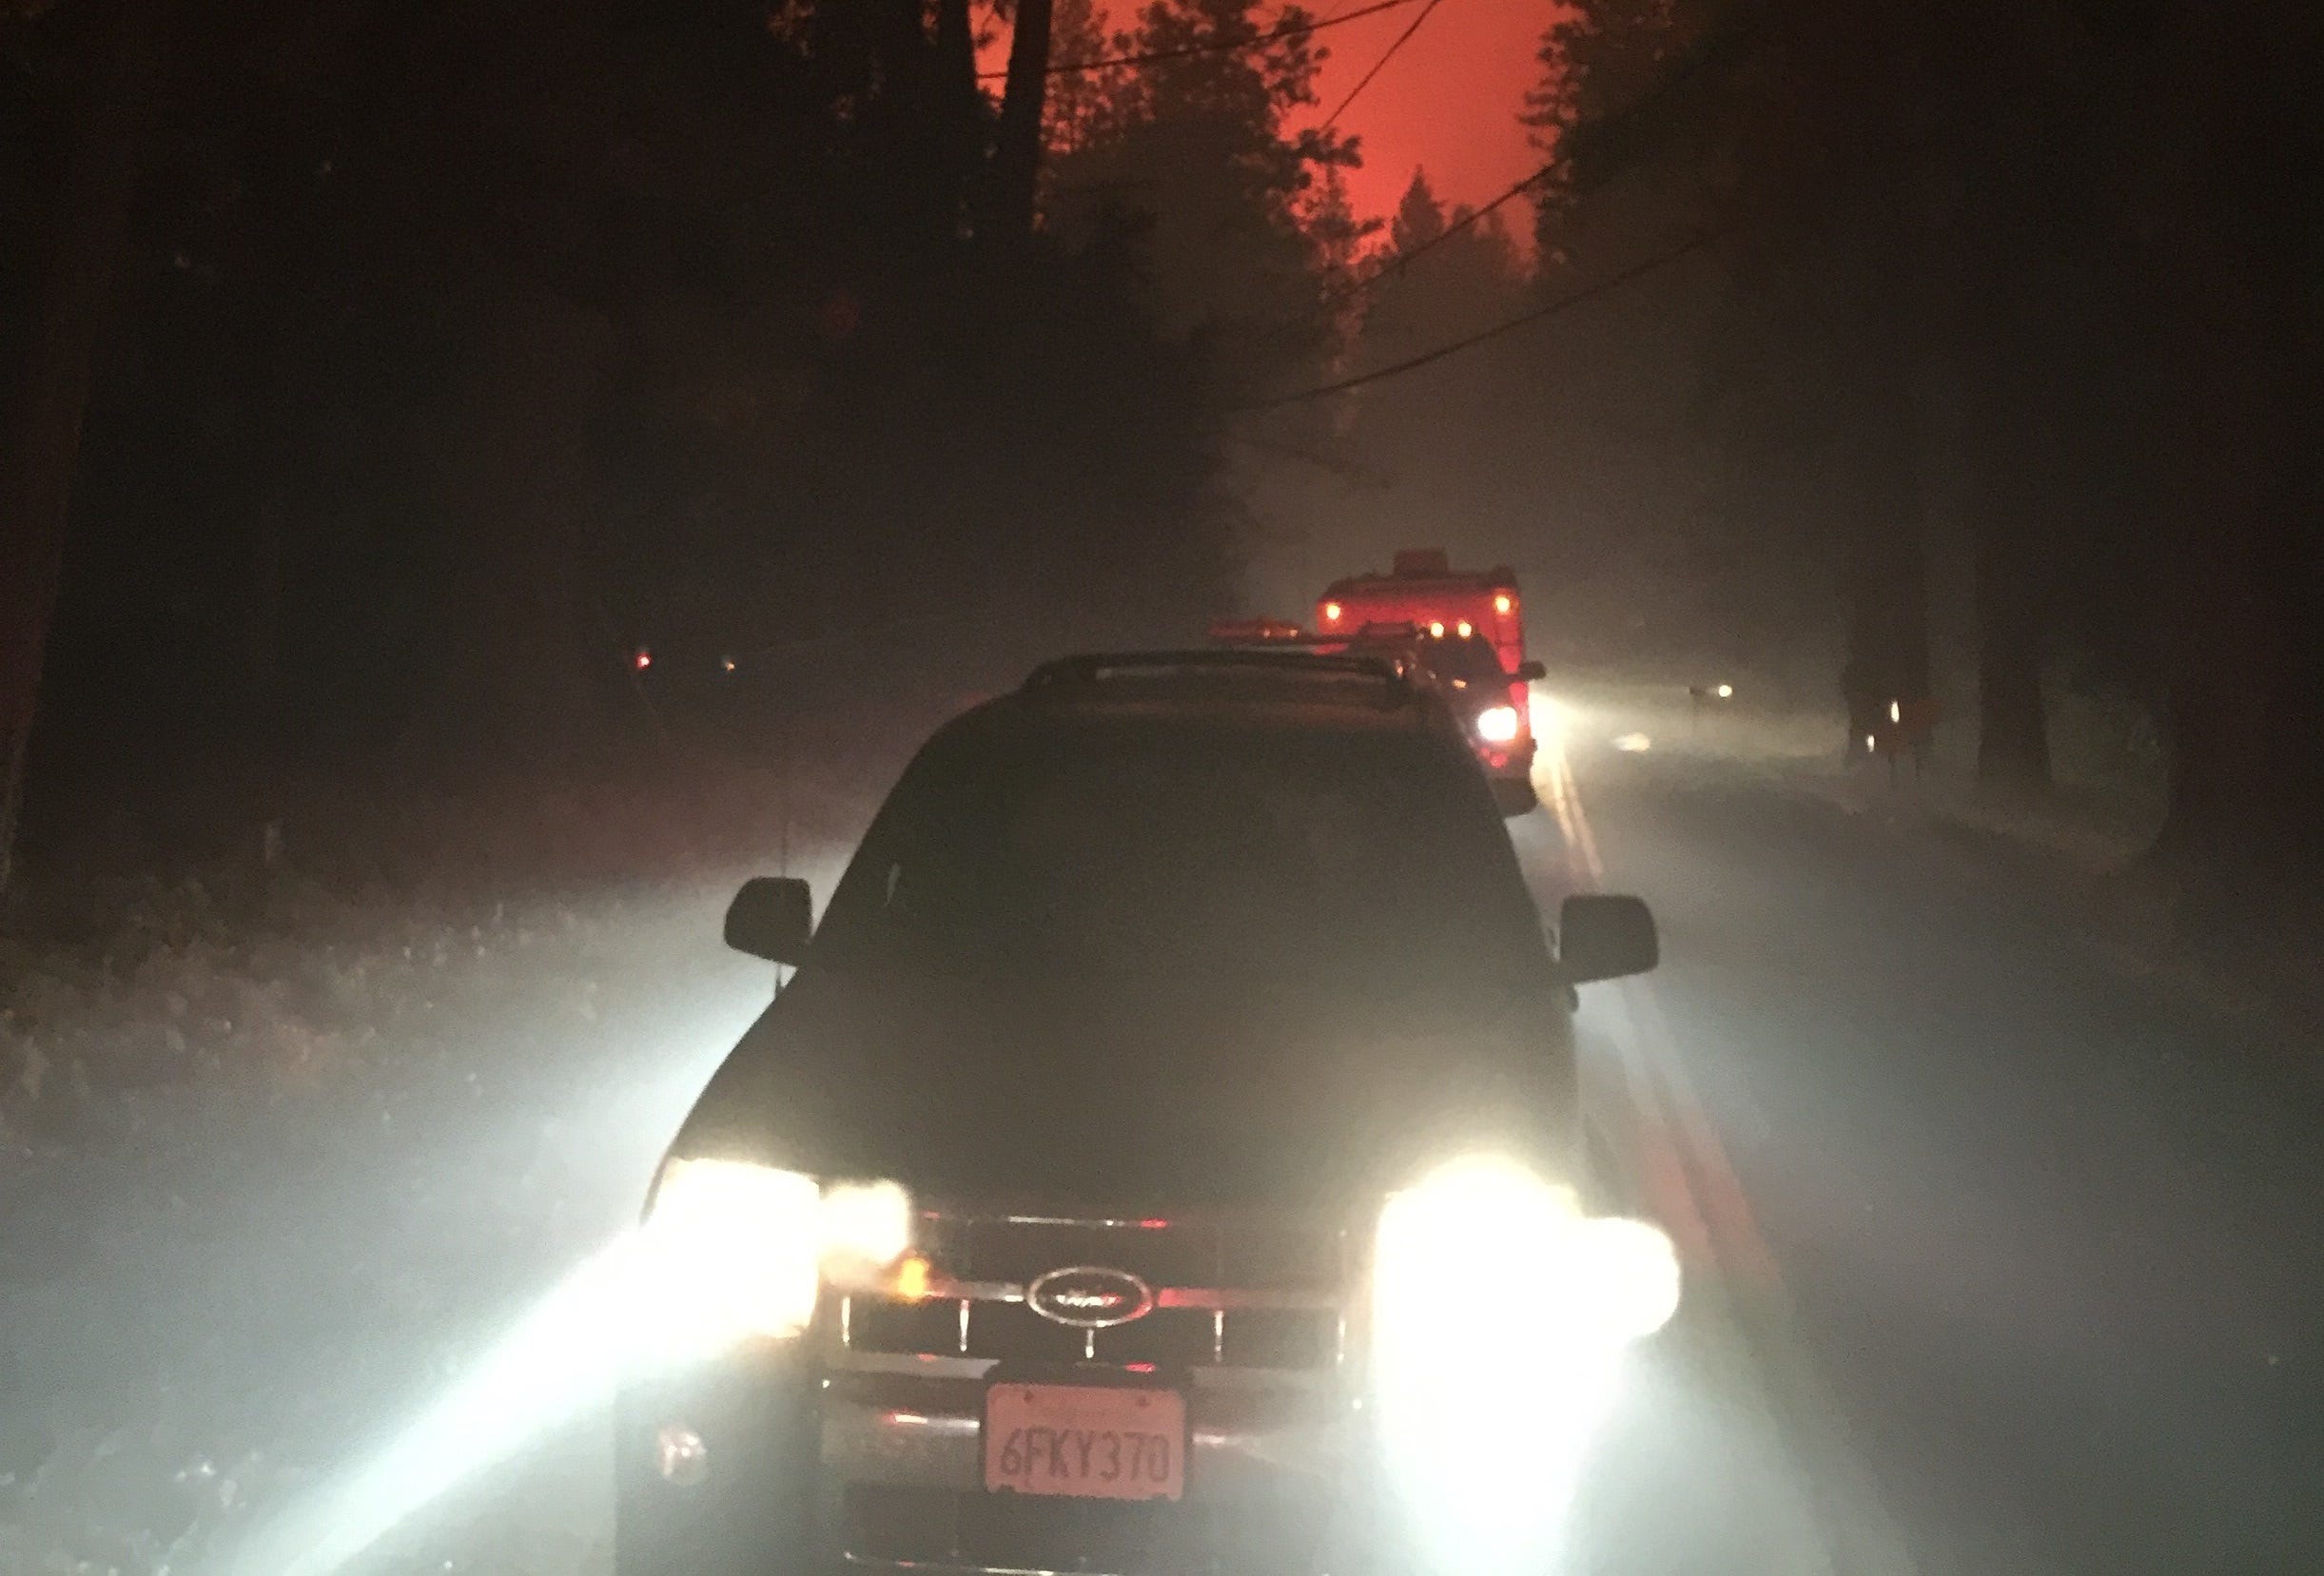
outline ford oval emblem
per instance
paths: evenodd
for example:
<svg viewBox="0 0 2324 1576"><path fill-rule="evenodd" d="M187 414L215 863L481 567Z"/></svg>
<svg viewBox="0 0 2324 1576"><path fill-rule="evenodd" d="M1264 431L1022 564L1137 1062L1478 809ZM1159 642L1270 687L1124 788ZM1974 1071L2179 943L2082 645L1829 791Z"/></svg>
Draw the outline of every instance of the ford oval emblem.
<svg viewBox="0 0 2324 1576"><path fill-rule="evenodd" d="M1140 1318L1151 1312L1155 1304L1153 1289L1139 1276L1114 1269L1084 1266L1054 1270L1036 1278L1025 1291L1026 1305L1038 1315L1060 1324L1092 1330L1118 1326Z"/></svg>

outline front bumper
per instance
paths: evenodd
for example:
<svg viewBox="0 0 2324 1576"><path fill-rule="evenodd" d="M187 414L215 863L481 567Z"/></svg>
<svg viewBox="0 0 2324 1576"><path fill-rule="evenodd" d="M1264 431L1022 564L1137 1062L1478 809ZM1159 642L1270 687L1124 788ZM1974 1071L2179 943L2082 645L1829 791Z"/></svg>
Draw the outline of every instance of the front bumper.
<svg viewBox="0 0 2324 1576"><path fill-rule="evenodd" d="M1367 1433L1359 1399L1320 1386L1292 1391L1218 1386L1211 1374L1198 1374L1186 1385L1189 1432L1185 1495L1190 1502L1299 1495L1336 1484L1362 1456ZM837 1481L982 1491L982 1410L986 1379L931 1382L905 1376L851 1373L830 1376L816 1400L819 1466ZM1072 1372L1011 1374L1012 1378L1073 1380Z"/></svg>
<svg viewBox="0 0 2324 1576"><path fill-rule="evenodd" d="M1071 1371L1006 1370L973 1374L826 1367L809 1348L746 1353L623 1397L619 1576L683 1569L693 1575L847 1570L970 1572L1065 1571L1127 1576L1362 1569L1383 1536L1370 1521L1371 1430L1361 1397L1335 1378L1286 1385L1238 1372L1154 1375L1186 1393L1189 1435L1183 1499L1174 1504L1127 1505L986 1494L983 1477L982 1418L986 1388L997 1377L1072 1380ZM661 1439L673 1429L702 1441L698 1475L680 1483L666 1475Z"/></svg>
<svg viewBox="0 0 2324 1576"><path fill-rule="evenodd" d="M916 1236L932 1267L923 1295L830 1294L805 1338L754 1346L622 1392L617 1576L825 1576L835 1571L1070 1572L1073 1576L1361 1576L1446 1566L1447 1529L1465 1531L1494 1519L1495 1506L1542 1501L1541 1483L1498 1451L1496 1473L1470 1469L1481 1436L1531 1431L1563 1411L1560 1396L1525 1378L1543 1356L1449 1333L1450 1367L1416 1390L1393 1384L1400 1422L1384 1426L1371 1392L1370 1233L1298 1219L1087 1219L924 1210ZM1182 1499L1134 1504L985 1491L984 1411L994 1384L1114 1384L1179 1391L1187 1405ZM1152 1310L1122 1325L1074 1330L1030 1307L1034 1289L1056 1266L1108 1265L1147 1284ZM1487 1487L1484 1522L1461 1508L1463 1482ZM1416 1393L1454 1398L1411 1411Z"/></svg>
<svg viewBox="0 0 2324 1576"><path fill-rule="evenodd" d="M1175 1504L1114 1505L985 1494L981 1423L986 1379L929 1385L907 1376L836 1376L819 1399L819 1523L837 1528L840 1563L868 1569L1192 1571L1338 1567L1345 1563L1305 1558L1344 1538L1361 1496L1368 1433L1358 1401L1323 1387L1291 1391L1223 1387L1198 1373L1185 1385L1189 1431L1184 1497Z"/></svg>

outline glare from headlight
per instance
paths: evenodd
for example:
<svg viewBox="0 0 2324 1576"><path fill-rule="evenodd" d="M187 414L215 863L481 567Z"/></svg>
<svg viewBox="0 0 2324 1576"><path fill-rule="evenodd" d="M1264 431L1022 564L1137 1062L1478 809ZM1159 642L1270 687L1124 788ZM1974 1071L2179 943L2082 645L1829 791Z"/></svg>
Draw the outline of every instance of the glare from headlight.
<svg viewBox="0 0 2324 1576"><path fill-rule="evenodd" d="M1681 1295L1681 1271L1674 1245L1666 1233L1645 1221L1625 1218L1597 1218L1581 1221L1572 1236L1571 1259L1579 1283L1592 1289L1583 1314L1600 1340L1635 1340L1659 1331L1676 1314Z"/></svg>
<svg viewBox="0 0 2324 1576"><path fill-rule="evenodd" d="M1571 711L1570 708L1556 698L1545 692L1534 691L1530 696L1530 719L1532 730L1535 737L1553 749L1562 747Z"/></svg>
<svg viewBox="0 0 2324 1576"><path fill-rule="evenodd" d="M850 1282L873 1276L902 1256L910 1246L910 1204L905 1190L893 1182L834 1184L822 1195L821 1223L824 1272L840 1281Z"/></svg>
<svg viewBox="0 0 2324 1576"><path fill-rule="evenodd" d="M662 1275L654 1301L663 1335L675 1346L713 1351L749 1336L783 1337L800 1333L811 1319L818 1292L824 1234L821 1194L813 1177L740 1160L678 1158L670 1162L660 1178L645 1226L644 1244Z"/></svg>
<svg viewBox="0 0 2324 1576"><path fill-rule="evenodd" d="M1487 743L1505 744L1513 742L1517 737L1519 718L1514 707L1500 705L1484 709L1477 714L1474 725L1478 736Z"/></svg>
<svg viewBox="0 0 2324 1576"><path fill-rule="evenodd" d="M1455 1358L1460 1342L1441 1339L1456 1330L1462 1306L1481 1285L1498 1306L1525 1309L1529 1331L1611 1347L1652 1333L1670 1319L1678 1305L1680 1272L1674 1247L1660 1228L1633 1219L1586 1217L1572 1189L1544 1179L1518 1162L1496 1157L1474 1157L1449 1164L1386 1202L1377 1230L1374 1271L1375 1339L1399 1362L1436 1352Z"/></svg>
<svg viewBox="0 0 2324 1576"><path fill-rule="evenodd" d="M1676 1304L1677 1267L1667 1237L1644 1222L1587 1218L1573 1192L1509 1158L1477 1156L1442 1167L1387 1202L1378 1222L1373 1274L1372 1377L1389 1473L1430 1567L1446 1570L1534 1568L1564 1531L1564 1513L1591 1441L1614 1403L1625 1342L1661 1326Z"/></svg>
<svg viewBox="0 0 2324 1576"><path fill-rule="evenodd" d="M662 1273L651 1318L671 1352L716 1351L750 1337L783 1338L801 1333L811 1320L822 1281L851 1289L870 1286L910 1247L911 1209L906 1190L892 1182L852 1182L822 1187L808 1175L741 1160L678 1158L669 1162L656 1188L642 1238Z"/></svg>

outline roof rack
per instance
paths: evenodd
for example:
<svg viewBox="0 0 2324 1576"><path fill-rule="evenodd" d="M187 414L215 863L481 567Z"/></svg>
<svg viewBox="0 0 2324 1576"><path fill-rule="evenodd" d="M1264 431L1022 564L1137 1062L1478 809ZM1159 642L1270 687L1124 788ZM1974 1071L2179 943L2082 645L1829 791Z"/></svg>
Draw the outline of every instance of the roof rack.
<svg viewBox="0 0 2324 1576"><path fill-rule="evenodd" d="M1213 649L1121 653L1086 653L1054 660L1037 667L1025 682L1024 691L1032 692L1065 686L1088 686L1113 679L1195 672L1216 675L1240 673L1372 679L1400 694L1413 687L1408 666L1399 660L1377 654L1321 653L1298 650Z"/></svg>

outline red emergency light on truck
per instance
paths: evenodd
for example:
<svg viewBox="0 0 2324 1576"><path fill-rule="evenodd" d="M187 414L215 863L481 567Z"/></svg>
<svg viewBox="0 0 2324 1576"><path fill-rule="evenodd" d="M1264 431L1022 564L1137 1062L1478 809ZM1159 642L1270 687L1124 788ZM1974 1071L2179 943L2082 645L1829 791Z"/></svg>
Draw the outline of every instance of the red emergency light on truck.
<svg viewBox="0 0 2324 1576"><path fill-rule="evenodd" d="M1494 646L1505 670L1514 673L1525 661L1522 610L1515 575L1507 566L1481 572L1454 572L1442 549L1398 550L1390 574L1355 575L1333 582L1318 599L1317 630L1321 635L1354 634L1368 624L1408 623L1437 636L1478 634Z"/></svg>

